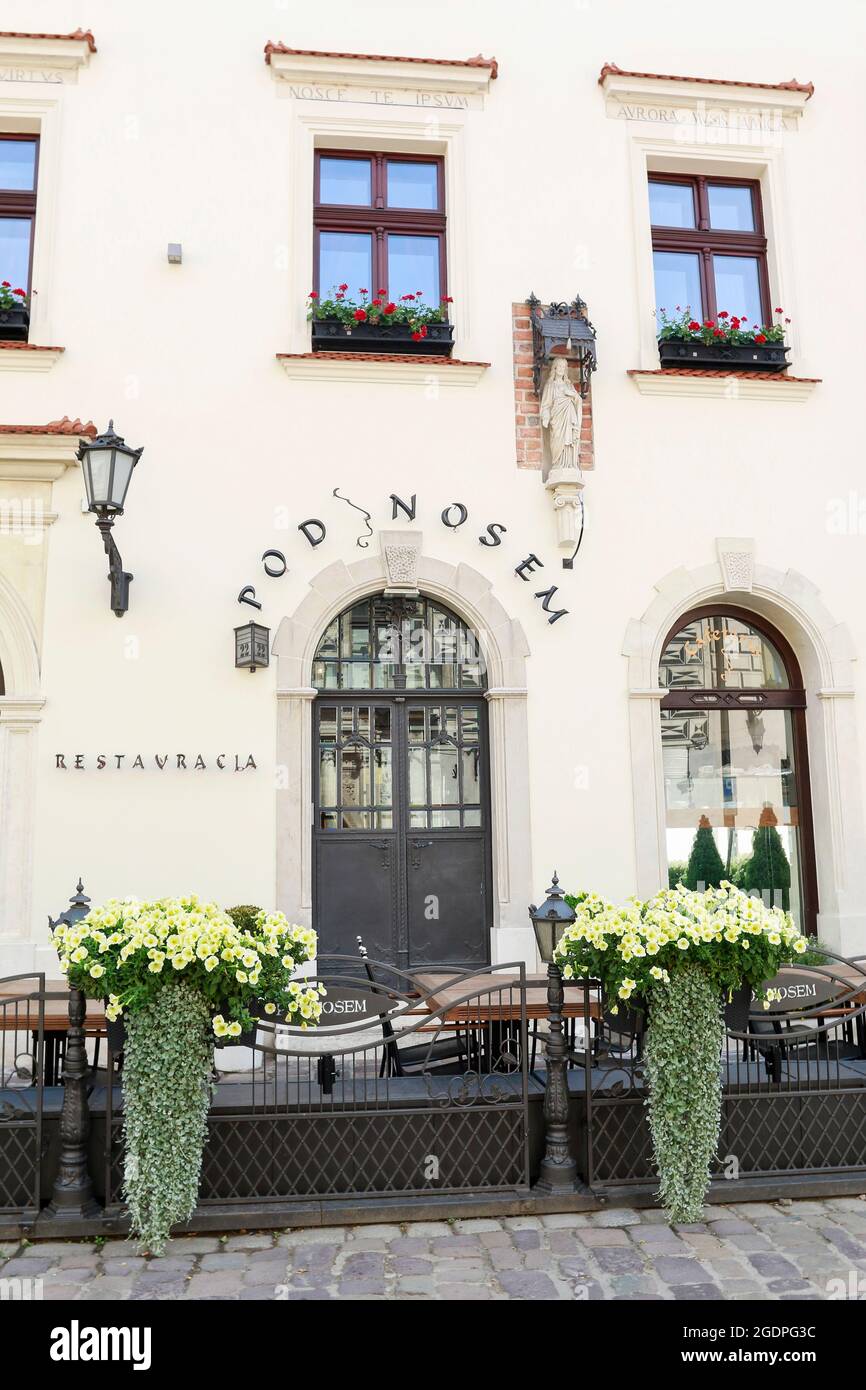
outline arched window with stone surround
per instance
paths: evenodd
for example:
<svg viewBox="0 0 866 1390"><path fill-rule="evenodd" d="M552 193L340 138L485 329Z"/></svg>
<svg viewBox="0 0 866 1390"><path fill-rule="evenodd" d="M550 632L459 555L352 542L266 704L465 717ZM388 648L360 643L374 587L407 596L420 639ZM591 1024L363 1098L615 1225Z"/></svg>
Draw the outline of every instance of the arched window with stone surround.
<svg viewBox="0 0 866 1390"><path fill-rule="evenodd" d="M801 928L814 933L817 899L805 722L806 697L797 661L785 638L750 611L718 603L696 609L681 618L664 642L658 680L665 692L660 704L667 857L671 882L714 885L724 877L790 911Z"/></svg>
<svg viewBox="0 0 866 1390"><path fill-rule="evenodd" d="M325 952L354 953L359 934L373 957L406 968L437 965L473 966L489 962L492 918L492 858L486 667L478 637L468 624L436 598L378 594L361 599L334 618L321 636L313 659L312 682L319 693L313 705L313 920Z"/></svg>

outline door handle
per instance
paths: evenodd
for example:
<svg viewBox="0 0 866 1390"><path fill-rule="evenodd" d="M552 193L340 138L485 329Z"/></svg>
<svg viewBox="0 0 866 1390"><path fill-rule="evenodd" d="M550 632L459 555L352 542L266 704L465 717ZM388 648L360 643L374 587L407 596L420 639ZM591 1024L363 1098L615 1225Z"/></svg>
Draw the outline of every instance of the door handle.
<svg viewBox="0 0 866 1390"><path fill-rule="evenodd" d="M420 850L430 846L436 843L431 839L424 839L416 838L409 841L412 847L411 862L412 869L419 869L421 862Z"/></svg>

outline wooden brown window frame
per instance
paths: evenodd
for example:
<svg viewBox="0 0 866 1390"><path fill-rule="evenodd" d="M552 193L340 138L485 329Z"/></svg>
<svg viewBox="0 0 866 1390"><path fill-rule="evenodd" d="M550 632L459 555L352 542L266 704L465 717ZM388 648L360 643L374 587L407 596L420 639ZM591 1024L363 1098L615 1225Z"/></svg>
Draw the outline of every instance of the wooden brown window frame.
<svg viewBox="0 0 866 1390"><path fill-rule="evenodd" d="M33 190L16 190L0 188L0 217L29 217L31 226L26 283L23 285L29 296L31 287L39 165L39 136L22 133L0 132L0 140L33 143L35 147Z"/></svg>
<svg viewBox="0 0 866 1390"><path fill-rule="evenodd" d="M701 319L716 319L720 308L736 315L742 306L717 303L712 260L713 254L746 255L758 260L758 277L763 325L773 322L767 259L767 239L765 233L759 180L699 175L672 174L649 171L648 184L660 183L692 187L695 216L695 228L676 228L651 225L652 251L697 253L702 297ZM751 191L754 231L713 230L710 225L708 186L746 187Z"/></svg>
<svg viewBox="0 0 866 1390"><path fill-rule="evenodd" d="M436 236L439 242L439 297L447 296L446 228L444 156L340 149L320 149L315 152L314 183L314 261L313 288L320 296L333 287L320 284L320 232L325 231L370 233L372 240L372 283L368 288L372 298L381 287L389 292L387 242L388 234L408 234ZM320 200L321 158L369 159L371 163L371 205L355 205L323 204ZM437 169L437 209L388 209L387 204L387 164L393 162L433 164ZM357 295L358 286L350 286L349 294Z"/></svg>
<svg viewBox="0 0 866 1390"><path fill-rule="evenodd" d="M661 710L760 708L786 709L791 713L797 801L799 820L803 902L803 928L806 934L816 935L819 905L806 722L806 694L798 661L791 645L777 629L751 610L720 602L710 603L688 610L670 628L660 649L663 655L671 641L685 626L705 618L730 617L751 626L777 650L786 670L789 686L781 690L756 688L727 692L723 689L686 688L666 691L660 703ZM756 694L762 697L758 707L754 700ZM715 697L712 704L707 702L708 695Z"/></svg>

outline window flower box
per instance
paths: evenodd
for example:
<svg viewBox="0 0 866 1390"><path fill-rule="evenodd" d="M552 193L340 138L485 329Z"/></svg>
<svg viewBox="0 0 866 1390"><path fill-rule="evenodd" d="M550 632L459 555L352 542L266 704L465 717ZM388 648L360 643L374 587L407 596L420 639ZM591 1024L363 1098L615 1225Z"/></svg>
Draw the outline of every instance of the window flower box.
<svg viewBox="0 0 866 1390"><path fill-rule="evenodd" d="M685 367L709 370L784 372L790 365L787 356L789 349L785 343L761 343L733 344L719 340L710 344L697 340L684 341L671 338L658 340L661 367Z"/></svg>
<svg viewBox="0 0 866 1390"><path fill-rule="evenodd" d="M669 315L663 307L657 311L659 356L662 367L682 367L721 371L785 372L790 365L787 359L788 348L785 342L786 327L790 322L781 307L774 309L775 319L771 324L750 323L745 317L720 310L716 316L699 319L693 318L688 305L684 310L677 306L676 316Z"/></svg>
<svg viewBox="0 0 866 1390"><path fill-rule="evenodd" d="M450 356L453 346L453 325L448 322L449 297L443 296L437 307L427 304L421 291L402 295L395 301L390 300L386 290L381 289L371 298L366 288L359 289L357 299L350 295L348 284L341 284L322 296L312 290L308 296L307 316L312 326L312 346L314 351L351 352L381 354Z"/></svg>
<svg viewBox="0 0 866 1390"><path fill-rule="evenodd" d="M28 341L29 313L26 292L22 289L13 289L7 281L0 284L0 341Z"/></svg>
<svg viewBox="0 0 866 1390"><path fill-rule="evenodd" d="M312 346L314 351L328 351L450 356L453 348L453 325L449 323L433 323L426 325L426 334L422 337L407 324L393 324L365 322L349 325L336 320L312 320Z"/></svg>

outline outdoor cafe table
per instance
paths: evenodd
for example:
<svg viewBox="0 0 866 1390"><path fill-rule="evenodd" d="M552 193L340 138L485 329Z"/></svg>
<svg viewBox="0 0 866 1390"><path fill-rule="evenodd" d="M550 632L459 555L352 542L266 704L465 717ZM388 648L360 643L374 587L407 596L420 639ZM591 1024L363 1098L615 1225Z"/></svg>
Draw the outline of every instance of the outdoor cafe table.
<svg viewBox="0 0 866 1390"><path fill-rule="evenodd" d="M44 1030L44 1085L59 1085L64 1045L68 1027L69 985L64 979L45 981ZM35 1045L38 1033L38 997L28 1001L27 994L36 993L36 979L28 978L0 983L0 1031L31 1031ZM103 1002L89 999L86 1001L85 1034L91 1037L106 1036L107 1030ZM10 1002L15 999L21 1000L20 1009L16 1009Z"/></svg>
<svg viewBox="0 0 866 1390"><path fill-rule="evenodd" d="M414 979L423 993L429 1010L450 1023L480 1023L513 1021L521 1019L520 978L518 973L503 973L493 972L459 980L456 984L454 974L413 974ZM525 995L526 1020L536 1021L548 1018L547 977L527 976ZM564 982L565 1001L561 1011L564 1018L573 1019L587 1017L582 985L578 996L568 982ZM600 1004L596 994L589 1002L589 1014L593 1019L601 1016Z"/></svg>

